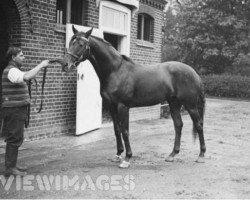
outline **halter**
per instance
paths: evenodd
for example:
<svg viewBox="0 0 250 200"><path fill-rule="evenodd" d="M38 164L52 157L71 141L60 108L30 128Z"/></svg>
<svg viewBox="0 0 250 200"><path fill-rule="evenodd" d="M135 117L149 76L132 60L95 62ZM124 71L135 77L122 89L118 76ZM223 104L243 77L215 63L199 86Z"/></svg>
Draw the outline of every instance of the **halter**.
<svg viewBox="0 0 250 200"><path fill-rule="evenodd" d="M83 60L84 53L83 55L81 52L81 56L79 56L71 52L68 51L65 53L77 59L78 60L74 62L74 66L77 67L75 66ZM80 38L86 41L87 41L86 48L84 49L79 50L78 52L80 52L86 49L87 52L88 50L88 55L86 57L87 59L90 55L90 50L89 39L85 38L86 37L82 37Z"/></svg>

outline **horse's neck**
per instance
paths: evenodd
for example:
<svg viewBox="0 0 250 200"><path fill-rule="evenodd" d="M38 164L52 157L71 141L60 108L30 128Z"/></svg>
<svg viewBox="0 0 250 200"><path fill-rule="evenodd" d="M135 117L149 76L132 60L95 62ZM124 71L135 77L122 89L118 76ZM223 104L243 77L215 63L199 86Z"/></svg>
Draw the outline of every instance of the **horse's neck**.
<svg viewBox="0 0 250 200"><path fill-rule="evenodd" d="M121 63L123 58L115 51L105 43L99 39L98 39L94 37L90 37L90 50L92 55L90 59L89 59L92 64L93 65L98 76L102 85L105 81L113 71L114 71L119 67Z"/></svg>
<svg viewBox="0 0 250 200"><path fill-rule="evenodd" d="M101 69L98 64L95 57L93 56L92 55L89 59L89 60L94 68L97 75L100 81L101 87L105 82L106 78L101 70Z"/></svg>

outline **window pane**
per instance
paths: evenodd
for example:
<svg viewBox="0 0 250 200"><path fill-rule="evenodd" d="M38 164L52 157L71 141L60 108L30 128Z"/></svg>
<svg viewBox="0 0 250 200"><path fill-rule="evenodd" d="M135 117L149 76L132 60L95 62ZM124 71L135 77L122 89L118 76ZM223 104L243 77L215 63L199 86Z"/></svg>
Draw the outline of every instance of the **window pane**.
<svg viewBox="0 0 250 200"><path fill-rule="evenodd" d="M143 39L147 41L150 41L150 34L151 30L150 32L151 26L151 19L149 17L145 17L144 22L144 38Z"/></svg>
<svg viewBox="0 0 250 200"><path fill-rule="evenodd" d="M56 22L60 24L66 24L66 0L57 0L56 8L57 12L56 18Z"/></svg>
<svg viewBox="0 0 250 200"><path fill-rule="evenodd" d="M82 12L83 8L82 10L83 7L82 0L72 0L71 9L71 23L80 25L84 24L82 22Z"/></svg>
<svg viewBox="0 0 250 200"><path fill-rule="evenodd" d="M104 20L102 20L101 23L102 26L109 29L110 28L122 34L127 34L128 26L128 15L127 13L122 11L118 9L108 7L104 6L102 8L102 19L106 19Z"/></svg>
<svg viewBox="0 0 250 200"><path fill-rule="evenodd" d="M138 15L138 19L137 30L137 37L138 39L142 39L141 35L142 35L141 31L142 27L142 16L140 15Z"/></svg>

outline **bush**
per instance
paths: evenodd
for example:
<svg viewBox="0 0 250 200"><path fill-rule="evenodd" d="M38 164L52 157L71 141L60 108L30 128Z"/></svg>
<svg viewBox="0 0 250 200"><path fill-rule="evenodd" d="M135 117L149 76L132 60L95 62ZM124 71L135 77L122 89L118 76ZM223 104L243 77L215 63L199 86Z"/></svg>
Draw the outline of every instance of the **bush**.
<svg viewBox="0 0 250 200"><path fill-rule="evenodd" d="M226 73L231 74L236 74L245 76L249 76L250 78L250 54L246 55L241 55L243 54L239 55L236 61L232 67L228 68L228 71L227 69Z"/></svg>
<svg viewBox="0 0 250 200"><path fill-rule="evenodd" d="M229 75L223 74L225 75L210 75L202 76L203 81L205 88L206 94L208 95L220 97L229 97L246 98L250 98L250 77L238 75Z"/></svg>

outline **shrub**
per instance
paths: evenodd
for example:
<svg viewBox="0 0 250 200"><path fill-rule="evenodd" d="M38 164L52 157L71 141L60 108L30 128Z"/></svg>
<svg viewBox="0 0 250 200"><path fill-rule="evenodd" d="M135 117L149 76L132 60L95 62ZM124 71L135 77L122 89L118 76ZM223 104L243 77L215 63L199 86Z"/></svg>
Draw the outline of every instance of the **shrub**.
<svg viewBox="0 0 250 200"><path fill-rule="evenodd" d="M238 75L229 75L223 74L225 75L210 75L202 76L203 81L205 88L206 94L213 96L222 97L229 97L246 98L250 98L250 77Z"/></svg>

